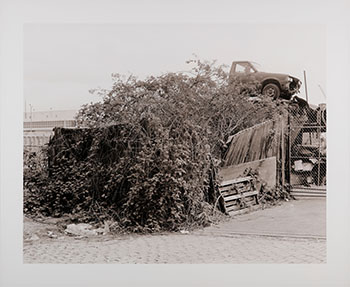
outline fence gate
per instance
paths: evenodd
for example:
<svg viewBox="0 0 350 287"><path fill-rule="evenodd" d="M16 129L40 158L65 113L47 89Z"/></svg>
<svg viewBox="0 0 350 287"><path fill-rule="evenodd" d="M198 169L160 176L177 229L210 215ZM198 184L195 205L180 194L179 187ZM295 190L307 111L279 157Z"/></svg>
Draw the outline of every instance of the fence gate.
<svg viewBox="0 0 350 287"><path fill-rule="evenodd" d="M296 197L315 197L326 196L326 112L325 107L321 106L315 110L309 109L300 111L298 110L290 114L289 119L289 178L292 194Z"/></svg>

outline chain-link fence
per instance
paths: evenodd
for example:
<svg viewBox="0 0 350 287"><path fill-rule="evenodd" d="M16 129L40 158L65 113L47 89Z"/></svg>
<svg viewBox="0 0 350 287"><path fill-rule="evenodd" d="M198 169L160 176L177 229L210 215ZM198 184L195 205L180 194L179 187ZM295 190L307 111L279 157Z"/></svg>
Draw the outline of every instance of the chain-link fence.
<svg viewBox="0 0 350 287"><path fill-rule="evenodd" d="M326 188L326 110L324 105L320 105L316 109L305 106L305 108L292 110L289 116L289 161L290 183L292 187L307 187L321 189Z"/></svg>

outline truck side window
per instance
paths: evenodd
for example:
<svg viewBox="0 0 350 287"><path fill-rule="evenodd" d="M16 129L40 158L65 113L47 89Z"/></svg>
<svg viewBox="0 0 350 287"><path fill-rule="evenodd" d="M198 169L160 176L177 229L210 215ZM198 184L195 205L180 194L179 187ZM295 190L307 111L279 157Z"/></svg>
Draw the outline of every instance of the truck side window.
<svg viewBox="0 0 350 287"><path fill-rule="evenodd" d="M254 72L250 65L246 63L237 63L236 66L235 72L242 73L250 73Z"/></svg>
<svg viewBox="0 0 350 287"><path fill-rule="evenodd" d="M245 71L245 66L241 64L236 64L236 67L235 72L242 73L246 72Z"/></svg>

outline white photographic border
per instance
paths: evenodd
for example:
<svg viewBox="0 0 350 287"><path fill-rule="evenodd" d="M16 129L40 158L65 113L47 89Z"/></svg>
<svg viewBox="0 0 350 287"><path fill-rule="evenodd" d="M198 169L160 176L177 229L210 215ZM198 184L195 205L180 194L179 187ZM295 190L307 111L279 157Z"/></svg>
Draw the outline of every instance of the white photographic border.
<svg viewBox="0 0 350 287"><path fill-rule="evenodd" d="M70 1L4 0L0 2L0 107L1 111L0 132L1 163L0 176L1 191L0 204L0 286L199 286L350 286L350 231L349 216L350 210L349 167L350 163L349 142L349 117L350 25L346 19L350 11L350 5L347 0L325 1L257 1L196 1L163 1L157 0L103 1L74 0ZM327 264L300 264L290 265L268 264L236 264L214 265L210 264L190 265L185 264L173 265L114 265L23 264L22 213L23 86L23 27L24 23L241 23L296 23L317 23L326 25L327 33L327 118L328 122L327 141L328 150L327 189Z"/></svg>

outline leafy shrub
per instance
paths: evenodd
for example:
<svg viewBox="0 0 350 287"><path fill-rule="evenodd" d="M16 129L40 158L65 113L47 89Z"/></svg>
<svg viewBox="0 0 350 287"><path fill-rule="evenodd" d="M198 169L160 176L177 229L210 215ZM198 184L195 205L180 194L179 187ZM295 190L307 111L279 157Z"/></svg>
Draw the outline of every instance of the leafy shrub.
<svg viewBox="0 0 350 287"><path fill-rule="evenodd" d="M268 99L263 98L256 104L248 100L251 93L256 93L256 89L241 84L229 85L224 67L198 60L188 62L194 65L190 73L168 73L158 77L150 77L144 80L140 80L134 77L125 78L117 74L113 75L113 86L111 90L102 89L91 91L102 96L102 102L84 105L77 114L77 120L81 128L72 130L66 129L57 129L48 146L47 155L41 162L47 162L47 168L34 170L24 176L25 187L24 210L28 213L42 213L46 215L57 216L67 213L80 220L117 220L121 227L136 231L176 230L184 226L205 225L210 221L210 212L218 196L216 171L220 163L226 140L230 135L264 120L272 118L279 113L278 107Z"/></svg>
<svg viewBox="0 0 350 287"><path fill-rule="evenodd" d="M73 130L65 129L57 129L48 147L49 161L47 177L33 173L35 185L27 186L29 196L25 196L25 208L28 212L39 211L44 214L58 216L67 213L82 215L86 210L91 212L90 220L96 216L101 220L101 214L97 209L105 210L110 208L109 215L120 222L123 227L131 228L135 231L143 231L174 230L190 221L202 220L202 224L208 224L208 219L203 214L205 203L209 189L208 173L211 166L210 158L206 149L206 141L200 138L201 128L193 125L180 118L177 123L173 122L170 127L165 127L159 118L150 117L139 121L138 125L124 124L101 128ZM33 204L31 198L36 195L40 206Z"/></svg>

